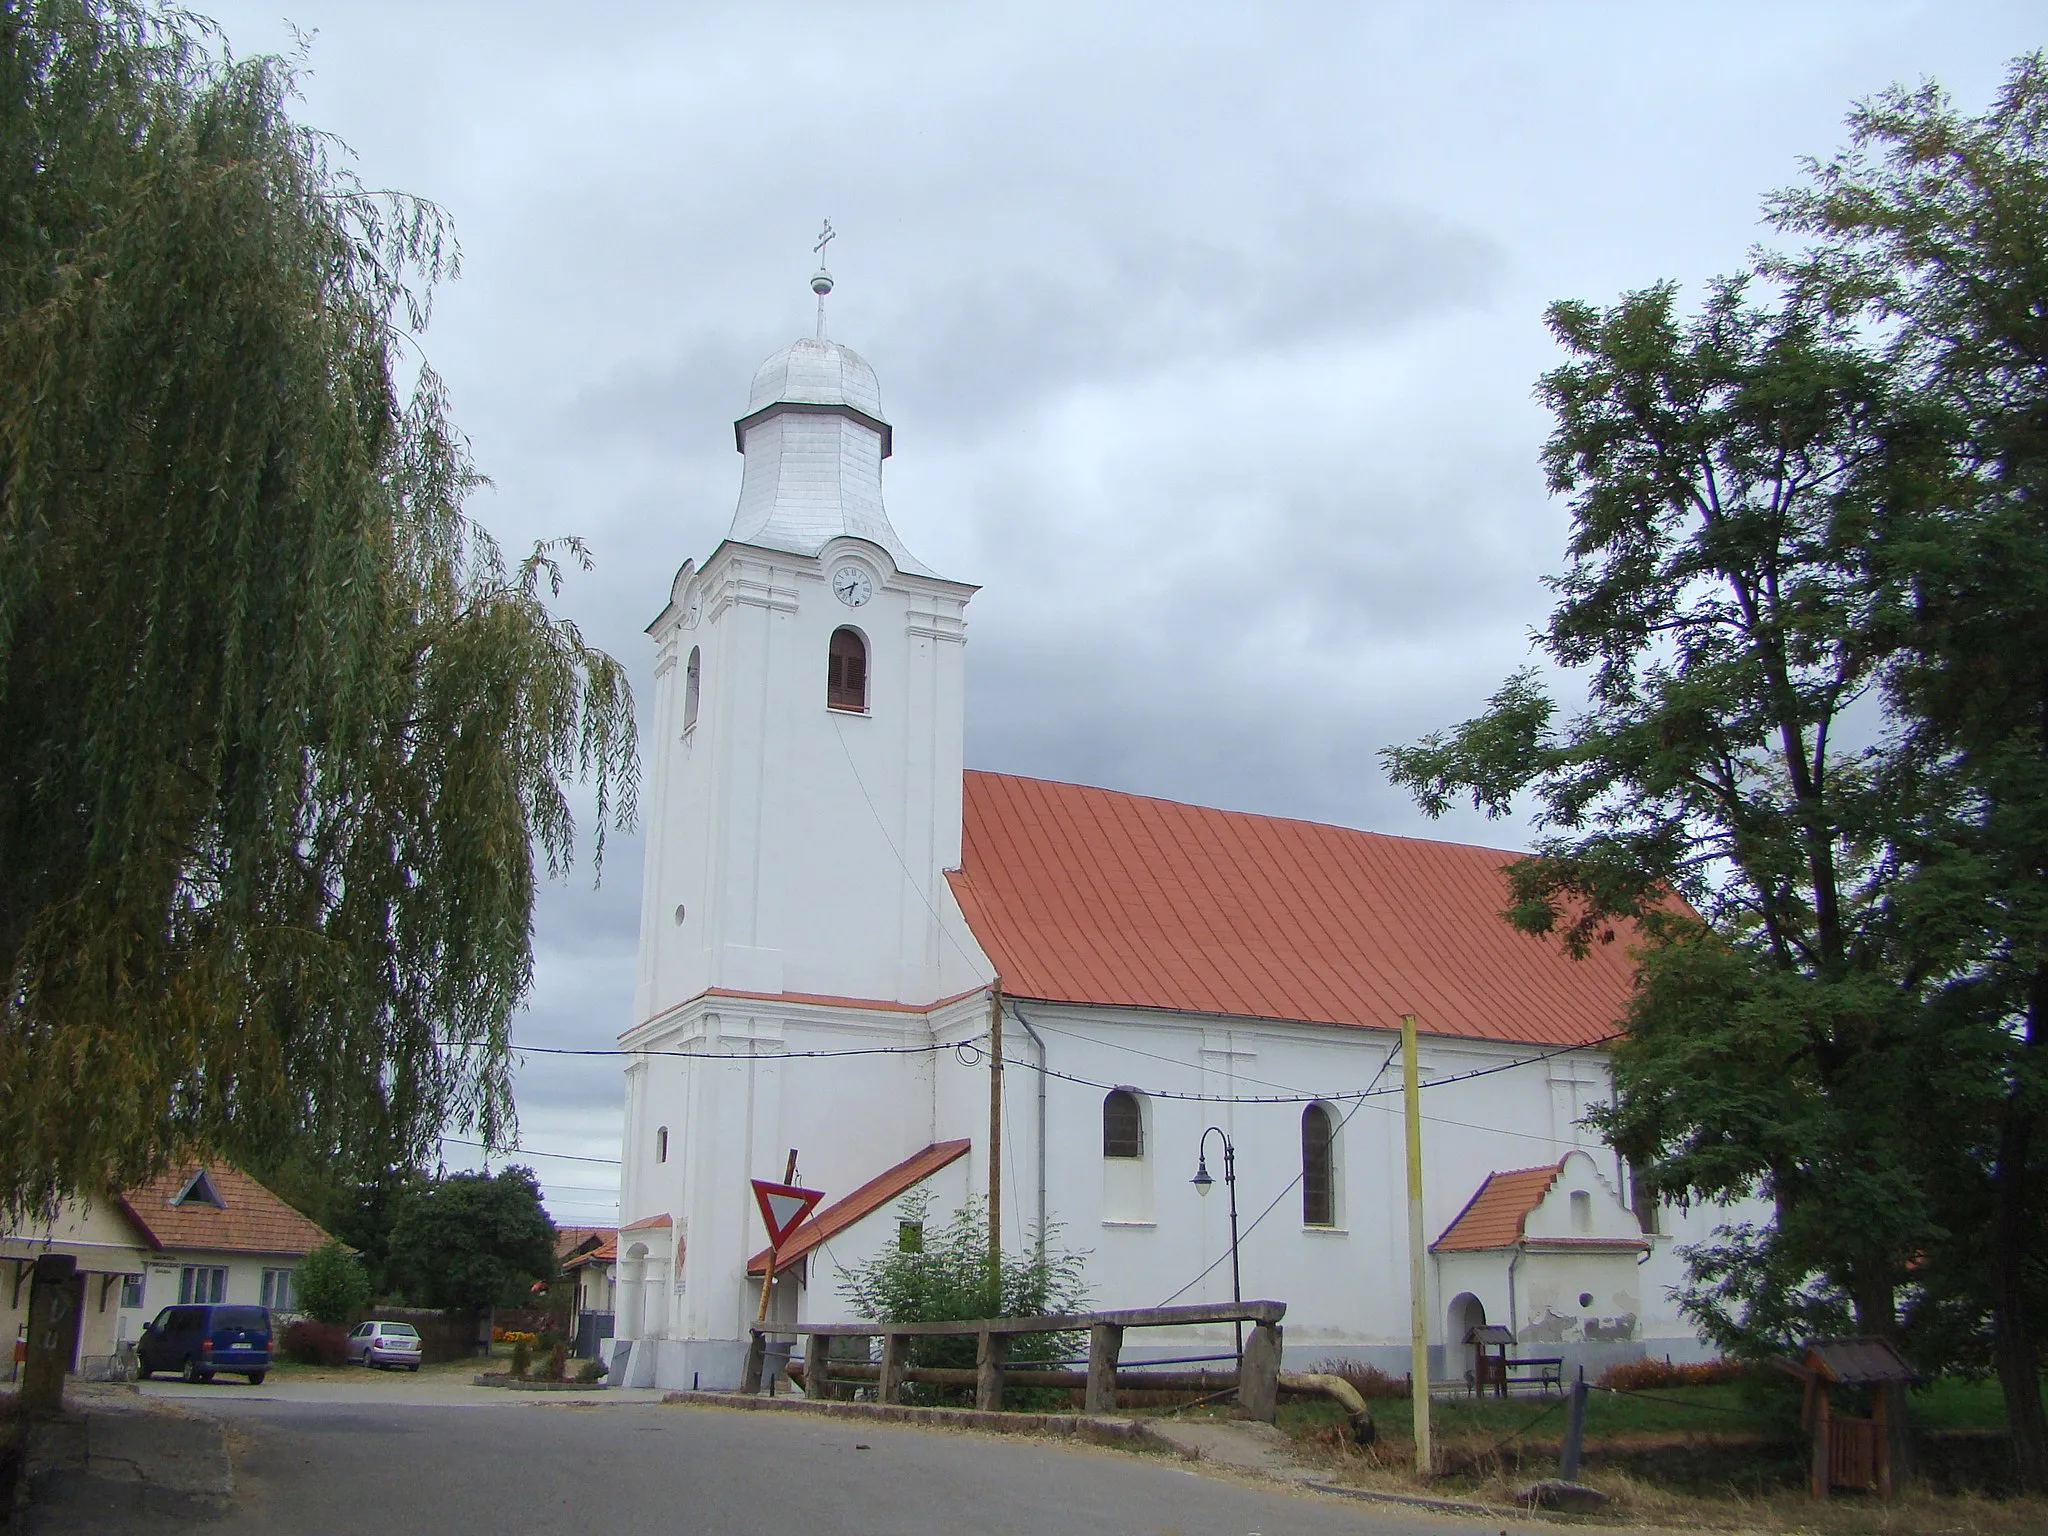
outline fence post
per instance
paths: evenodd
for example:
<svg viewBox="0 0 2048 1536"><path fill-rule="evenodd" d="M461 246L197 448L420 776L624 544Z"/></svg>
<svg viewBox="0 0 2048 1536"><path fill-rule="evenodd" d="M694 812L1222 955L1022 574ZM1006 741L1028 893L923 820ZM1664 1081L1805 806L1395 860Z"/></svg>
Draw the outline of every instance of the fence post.
<svg viewBox="0 0 2048 1536"><path fill-rule="evenodd" d="M741 1388L744 1393L753 1394L761 1389L766 1344L764 1331L759 1327L750 1329L750 1341L745 1358Z"/></svg>
<svg viewBox="0 0 2048 1536"><path fill-rule="evenodd" d="M900 1399L909 1341L906 1335L892 1331L883 1332L880 1365L877 1384L877 1401L883 1404L896 1404Z"/></svg>
<svg viewBox="0 0 2048 1536"><path fill-rule="evenodd" d="M1584 1369L1582 1364L1578 1369L1571 1391L1566 1434L1560 1466L1560 1477L1567 1482L1578 1481L1582 1451L1585 1412L1589 1389L1585 1379Z"/></svg>
<svg viewBox="0 0 2048 1536"><path fill-rule="evenodd" d="M1097 1325L1091 1328L1087 1384L1083 1410L1090 1414L1113 1413L1117 1408L1116 1379L1124 1328L1113 1325Z"/></svg>
<svg viewBox="0 0 2048 1536"><path fill-rule="evenodd" d="M1238 1403L1240 1411L1246 1418L1271 1423L1276 1419L1278 1382L1281 1351L1281 1330L1277 1325L1261 1322L1255 1326L1247 1341L1239 1363L1238 1384Z"/></svg>
<svg viewBox="0 0 2048 1536"><path fill-rule="evenodd" d="M1003 1368L1010 1344L1009 1335L982 1329L978 1336L977 1361L977 1408L986 1411L998 1411L1002 1408Z"/></svg>

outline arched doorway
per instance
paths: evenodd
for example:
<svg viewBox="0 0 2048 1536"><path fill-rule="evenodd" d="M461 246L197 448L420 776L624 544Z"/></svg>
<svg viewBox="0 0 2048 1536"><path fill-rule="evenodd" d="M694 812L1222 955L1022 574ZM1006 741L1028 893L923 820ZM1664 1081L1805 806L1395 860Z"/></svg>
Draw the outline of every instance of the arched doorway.
<svg viewBox="0 0 2048 1536"><path fill-rule="evenodd" d="M615 1335L622 1339L635 1339L641 1336L644 1316L644 1282L648 1249L644 1242L634 1242L624 1253L620 1264Z"/></svg>

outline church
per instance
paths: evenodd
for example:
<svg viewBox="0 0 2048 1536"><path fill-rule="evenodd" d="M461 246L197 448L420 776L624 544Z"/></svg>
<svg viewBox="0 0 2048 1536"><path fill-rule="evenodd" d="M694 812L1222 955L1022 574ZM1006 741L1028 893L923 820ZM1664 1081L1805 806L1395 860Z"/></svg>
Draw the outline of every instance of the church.
<svg viewBox="0 0 2048 1536"><path fill-rule="evenodd" d="M1607 1055L1633 986L1625 942L1576 962L1503 922L1507 852L1186 805L1105 789L964 769L962 734L972 585L927 568L903 543L884 509L881 472L895 445L873 368L825 334L821 269L819 329L761 364L734 433L743 464L730 532L700 563L684 562L648 632L657 651L638 970L627 1052L613 1385L735 1387L769 1265L750 1180L782 1180L790 1154L823 1201L780 1250L766 1308L776 1322L852 1320L839 1279L889 1245L917 1242L906 1198L939 1220L998 1181L1003 1250L1020 1253L1051 1227L1063 1249L1082 1252L1092 1307L1232 1300L1231 1199L1238 1210L1241 1296L1284 1301L1286 1365L1344 1356L1406 1372L1410 1314L1399 1020L1419 1019L1432 1377L1456 1380L1471 1366L1468 1329L1500 1323L1530 1352L1595 1367L1648 1352L1688 1359L1708 1352L1672 1303L1680 1244L1705 1237L1727 1213L1656 1206L1582 1119L1612 1092ZM1229 1344L1227 1329L1134 1338L1128 1361ZM991 1117L991 1041L1000 1023L1000 1114Z"/></svg>

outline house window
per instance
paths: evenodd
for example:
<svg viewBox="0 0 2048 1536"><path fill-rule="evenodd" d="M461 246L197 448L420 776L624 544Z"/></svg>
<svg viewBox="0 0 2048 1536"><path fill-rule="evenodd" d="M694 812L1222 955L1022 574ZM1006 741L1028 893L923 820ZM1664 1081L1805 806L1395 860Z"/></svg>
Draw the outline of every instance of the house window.
<svg viewBox="0 0 2048 1536"><path fill-rule="evenodd" d="M1307 1226L1332 1226L1336 1225L1333 1145L1335 1128L1329 1110L1321 1104L1312 1104L1304 1110L1301 1122L1303 1221Z"/></svg>
<svg viewBox="0 0 2048 1536"><path fill-rule="evenodd" d="M180 1271L179 1300L180 1304L199 1304L218 1303L225 1300L227 1271L225 1267L205 1266L183 1266Z"/></svg>
<svg viewBox="0 0 2048 1536"><path fill-rule="evenodd" d="M216 1189L206 1169L200 1168L194 1172L171 1202L174 1207L193 1202L209 1204L218 1209L225 1209L225 1202Z"/></svg>
<svg viewBox="0 0 2048 1536"><path fill-rule="evenodd" d="M140 1309L144 1304L144 1277L140 1275L123 1275L122 1280L120 1307L127 1309Z"/></svg>
<svg viewBox="0 0 2048 1536"><path fill-rule="evenodd" d="M683 731L686 737L696 728L699 712L701 681L701 647L693 647L686 666L683 718Z"/></svg>
<svg viewBox="0 0 2048 1536"><path fill-rule="evenodd" d="M1590 1234L1592 1230L1592 1205L1590 1191L1575 1190L1570 1193L1570 1220L1573 1233L1581 1235Z"/></svg>
<svg viewBox="0 0 2048 1536"><path fill-rule="evenodd" d="M829 708L864 713L867 708L867 649L861 634L850 628L839 628L831 637L828 658L827 702Z"/></svg>
<svg viewBox="0 0 2048 1536"><path fill-rule="evenodd" d="M294 1280L295 1271L287 1268L266 1268L262 1275L262 1305L276 1312L289 1312L297 1310Z"/></svg>
<svg viewBox="0 0 2048 1536"><path fill-rule="evenodd" d="M668 1155L669 1133L667 1126L657 1128L656 1139L656 1158L658 1163L665 1163Z"/></svg>
<svg viewBox="0 0 2048 1536"><path fill-rule="evenodd" d="M1144 1156L1142 1109L1136 1093L1118 1088L1107 1094L1103 1102L1103 1157L1135 1159Z"/></svg>

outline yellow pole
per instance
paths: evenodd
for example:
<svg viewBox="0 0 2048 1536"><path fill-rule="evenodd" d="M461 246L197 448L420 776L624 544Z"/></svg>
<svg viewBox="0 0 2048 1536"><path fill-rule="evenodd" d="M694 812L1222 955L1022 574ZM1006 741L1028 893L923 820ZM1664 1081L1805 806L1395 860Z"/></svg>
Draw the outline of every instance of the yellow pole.
<svg viewBox="0 0 2048 1536"><path fill-rule="evenodd" d="M1000 1255L1001 1249L1001 1176L1003 1073L1003 1016L1001 980L999 976L992 982L990 1026L990 1082L988 1180L988 1206L990 1315L1000 1315L1002 1302Z"/></svg>
<svg viewBox="0 0 2048 1536"><path fill-rule="evenodd" d="M1422 1147L1415 1015L1402 1015L1410 1278L1412 1407L1418 1472L1427 1477L1433 1470L1428 1368L1428 1324L1423 1215Z"/></svg>

